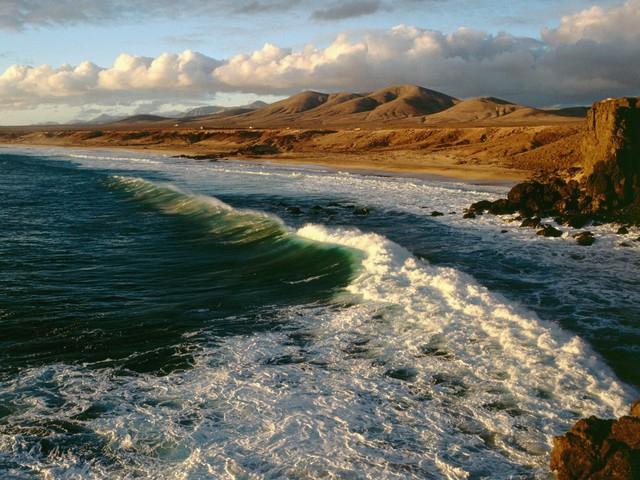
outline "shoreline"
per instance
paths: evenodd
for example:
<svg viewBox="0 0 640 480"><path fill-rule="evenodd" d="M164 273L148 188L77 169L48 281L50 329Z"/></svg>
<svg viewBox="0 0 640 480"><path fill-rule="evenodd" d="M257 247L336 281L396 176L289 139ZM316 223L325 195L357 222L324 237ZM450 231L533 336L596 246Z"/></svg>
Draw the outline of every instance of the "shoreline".
<svg viewBox="0 0 640 480"><path fill-rule="evenodd" d="M63 127L47 129L39 128L0 128L0 143L16 147L49 147L142 152L191 157L197 160L222 159L293 165L317 165L329 168L403 176L434 176L466 182L513 184L527 179L538 173L571 167L579 161L579 146L582 139L583 125L574 123L564 125L480 126L455 127L451 126L391 128L382 125L375 129L347 128L334 129L320 128L196 128L160 128L145 124L83 128Z"/></svg>
<svg viewBox="0 0 640 480"><path fill-rule="evenodd" d="M531 171L511 169L503 166L482 164L475 166L457 165L451 157L437 154L414 156L410 159L415 163L410 165L379 161L380 153L345 154L326 152L321 155L299 154L266 155L260 156L235 155L221 156L220 161L251 163L269 165L323 167L336 171L346 171L363 175L376 175L460 182L475 185L490 185L509 186L526 179L531 175ZM218 161L218 159L197 159L201 151L184 148L160 148L117 145L109 146L92 146L76 144L36 143L0 143L0 149L49 149L117 152L146 153L160 155L167 157L190 159L194 161ZM402 151L398 152L410 157L411 151ZM392 157L395 152L388 152Z"/></svg>

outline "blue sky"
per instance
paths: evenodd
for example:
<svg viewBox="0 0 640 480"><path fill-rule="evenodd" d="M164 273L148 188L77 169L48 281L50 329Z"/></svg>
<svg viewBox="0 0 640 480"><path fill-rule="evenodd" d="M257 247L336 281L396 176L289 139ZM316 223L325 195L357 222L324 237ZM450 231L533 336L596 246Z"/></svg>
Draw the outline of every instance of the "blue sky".
<svg viewBox="0 0 640 480"><path fill-rule="evenodd" d="M502 81L481 81L488 60L497 62L493 68L504 68L504 77L527 69L513 58L532 57L530 68L540 71L545 68L545 79L575 61L578 71L593 59L584 58L585 42L596 42L614 49L626 49L637 39L633 30L621 36L614 30L616 18L625 18L640 8L638 0L618 1L549 0L500 2L487 0L351 0L321 3L302 0L253 0L249 1L211 0L155 1L92 0L0 0L0 76L0 103L4 103L9 121L44 121L48 116L71 117L86 110L125 111L123 104L131 104L133 98L169 110L184 105L249 101L267 95L267 100L306 88L356 90L379 86L373 80L394 83L393 67L398 81L425 82L456 95L481 94L518 94L514 87ZM65 79L62 87L54 77L51 94L33 82L46 82L43 72L31 71L36 81L5 74L13 65L35 67L50 65L54 72L66 63L74 67L88 60L99 69L109 69L121 53L153 59L164 53L199 52L212 61L225 63L234 56L260 51L267 42L282 50L268 53L274 58L243 62L241 70L255 78L243 78L228 65L215 74L217 63L209 66L216 79L207 84L201 77L193 88L181 84L165 88L156 81L148 87L141 82L121 80L80 85L78 78ZM620 64L610 65L611 78L599 73L597 78L584 79L594 87L574 96L572 85L547 93L523 90L520 100L538 104L587 102L606 92L632 94L637 71L622 72L626 82L618 82ZM413 49L398 50L398 55L412 56L425 63L423 76L408 59L405 69L390 56L369 54L385 41L385 48L396 48L401 36L403 42L440 42L440 57L431 52L417 58ZM450 68L456 58L465 59L469 65L455 67L478 76L477 89L435 69ZM290 53L306 52L310 44L325 57L308 64ZM495 39L503 34L513 39L511 64L505 64L508 54ZM348 39L335 59L326 51L342 34ZM416 33L399 33L393 28L401 25L439 34L442 38ZM454 41L444 38L462 27L468 29ZM575 50L573 57L560 61L568 47ZM547 56L543 67L536 63L542 54ZM486 92L486 85L495 85L497 92ZM202 70L203 65L190 62L191 68ZM470 56L474 57L476 70L471 69ZM545 50L553 50L554 58L549 58ZM354 70L344 73L351 61ZM545 27L552 33L541 33ZM536 39L539 45L526 41ZM141 72L132 66L130 72ZM346 80L340 83L338 73Z"/></svg>
<svg viewBox="0 0 640 480"><path fill-rule="evenodd" d="M518 0L507 2L480 0L421 1L417 0L390 11L384 10L368 15L340 20L318 21L310 18L313 8L295 9L289 11L250 14L218 15L196 18L186 15L178 20L140 15L139 19L120 20L104 19L101 24L88 24L54 25L50 26L26 25L22 31L0 30L0 71L15 63L60 65L66 63L74 64L89 59L101 65L109 65L118 53L127 52L148 56L156 56L163 52L189 48L200 51L216 58L225 58L238 52L258 49L266 42L289 47L300 47L309 42L321 46L330 43L337 32L387 29L399 24L409 24L450 33L460 27L468 27L495 33L504 30L517 35L539 37L541 27L556 27L562 16L595 3L582 0L559 2L543 0L535 2ZM599 1L601 5L615 3Z"/></svg>

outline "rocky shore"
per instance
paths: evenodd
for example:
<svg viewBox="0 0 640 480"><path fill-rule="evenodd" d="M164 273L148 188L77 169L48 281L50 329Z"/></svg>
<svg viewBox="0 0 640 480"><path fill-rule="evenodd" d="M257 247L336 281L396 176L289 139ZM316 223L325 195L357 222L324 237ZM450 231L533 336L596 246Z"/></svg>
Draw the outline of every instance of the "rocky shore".
<svg viewBox="0 0 640 480"><path fill-rule="evenodd" d="M558 480L631 480L640 478L640 400L632 406L630 414L615 420L592 417L578 421L569 432L554 439L554 445L551 455L551 469L557 473Z"/></svg>
<svg viewBox="0 0 640 480"><path fill-rule="evenodd" d="M538 234L546 236L558 236L562 233L552 226L541 224L543 218L553 218L556 223L581 229L591 223L616 222L623 224L640 224L640 98L606 99L594 104L589 112L580 152L581 166L573 167L543 178L535 178L516 185L510 190L506 199L476 202L470 206L466 213L468 219L487 212L497 215L519 213L523 227L539 228ZM579 244L590 245L595 240L589 232L580 232L576 237ZM619 233L623 233L626 228L622 227Z"/></svg>

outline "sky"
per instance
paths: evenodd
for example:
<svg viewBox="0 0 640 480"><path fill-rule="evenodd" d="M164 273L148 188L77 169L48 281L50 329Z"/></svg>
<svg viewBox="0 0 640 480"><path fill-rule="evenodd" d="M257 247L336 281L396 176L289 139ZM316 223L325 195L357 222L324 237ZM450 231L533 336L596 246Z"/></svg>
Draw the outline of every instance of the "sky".
<svg viewBox="0 0 640 480"><path fill-rule="evenodd" d="M640 0L513 0L505 3L492 0L345 0L339 1L275 0L0 0L0 125L88 119L101 114L122 115L141 113L176 114L200 105L241 105L260 99L271 102L302 90L365 92L393 84L408 83L417 84L461 98L490 95L537 107L583 105L609 96L640 95Z"/></svg>

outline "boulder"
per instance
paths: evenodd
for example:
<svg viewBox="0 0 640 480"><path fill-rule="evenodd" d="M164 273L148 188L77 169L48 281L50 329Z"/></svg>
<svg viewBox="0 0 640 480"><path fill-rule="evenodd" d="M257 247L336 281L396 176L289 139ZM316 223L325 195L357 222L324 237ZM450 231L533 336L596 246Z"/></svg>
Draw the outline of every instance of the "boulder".
<svg viewBox="0 0 640 480"><path fill-rule="evenodd" d="M517 210L513 204L507 199L499 199L492 202L489 208L489 212L495 215L499 215L512 214Z"/></svg>
<svg viewBox="0 0 640 480"><path fill-rule="evenodd" d="M636 402L631 410L632 416L624 416L617 420L605 420L594 417L580 420L564 435L554 438L550 464L552 470L556 471L558 480L631 480L640 478L640 418L633 413L640 413L640 402Z"/></svg>
<svg viewBox="0 0 640 480"><path fill-rule="evenodd" d="M355 207L353 210L353 214L357 216L368 216L370 212L369 208L367 207Z"/></svg>
<svg viewBox="0 0 640 480"><path fill-rule="evenodd" d="M444 213L437 211L432 211L431 214L432 217L437 217L444 216Z"/></svg>
<svg viewBox="0 0 640 480"><path fill-rule="evenodd" d="M485 211L489 211L491 207L492 203L491 201L487 200L483 200L476 202L471 205L468 210L468 212L472 212L478 215L482 215Z"/></svg>
<svg viewBox="0 0 640 480"><path fill-rule="evenodd" d="M562 231L559 230L550 225L544 225L542 229L537 231L536 234L540 236L557 238L562 236Z"/></svg>
<svg viewBox="0 0 640 480"><path fill-rule="evenodd" d="M591 232L587 231L583 232L582 232L575 235L574 236L578 245L584 246L588 246L592 245L595 241L595 237L594 236Z"/></svg>
<svg viewBox="0 0 640 480"><path fill-rule="evenodd" d="M522 228L536 228L540 227L541 223L541 219L538 217L534 217L530 218L525 218L522 222L520 226Z"/></svg>

